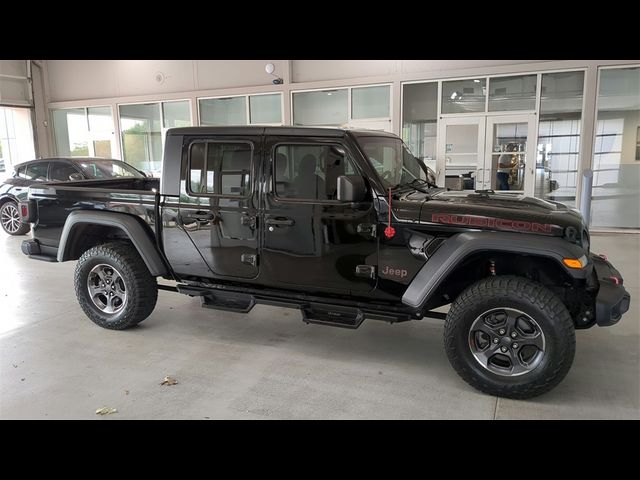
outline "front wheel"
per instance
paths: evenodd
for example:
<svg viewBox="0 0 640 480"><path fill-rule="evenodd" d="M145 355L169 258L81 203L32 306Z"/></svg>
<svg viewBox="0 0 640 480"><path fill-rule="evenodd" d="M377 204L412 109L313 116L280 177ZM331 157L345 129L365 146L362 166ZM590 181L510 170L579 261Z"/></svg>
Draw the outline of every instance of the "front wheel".
<svg viewBox="0 0 640 480"><path fill-rule="evenodd" d="M80 257L76 266L74 280L76 295L82 309L92 321L103 328L119 330L129 328L136 325L148 317L154 309L157 299L157 282L134 247L130 244L122 242L113 242L91 248Z"/></svg>
<svg viewBox="0 0 640 480"><path fill-rule="evenodd" d="M28 233L30 229L30 225L27 223L23 223L19 212L17 202L9 201L4 203L0 209L0 223L4 231L10 235L22 235Z"/></svg>
<svg viewBox="0 0 640 480"><path fill-rule="evenodd" d="M444 335L445 347L451 365L466 382L485 393L498 396L521 399L534 397L552 389L567 375L573 361L575 350L575 332L573 322L567 308L556 295L539 283L521 277L501 276L482 279L462 292L454 302L447 316Z"/></svg>

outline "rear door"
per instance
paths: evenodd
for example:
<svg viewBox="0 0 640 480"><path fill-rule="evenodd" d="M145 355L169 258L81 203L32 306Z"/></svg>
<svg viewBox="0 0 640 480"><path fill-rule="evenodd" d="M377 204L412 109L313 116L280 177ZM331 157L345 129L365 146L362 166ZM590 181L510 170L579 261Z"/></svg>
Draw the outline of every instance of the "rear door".
<svg viewBox="0 0 640 480"><path fill-rule="evenodd" d="M186 154L186 177L179 204L178 224L191 239L214 277L255 278L258 274L258 235L256 227L257 186L256 173L261 147L261 136L229 136L203 137L185 137L183 149Z"/></svg>

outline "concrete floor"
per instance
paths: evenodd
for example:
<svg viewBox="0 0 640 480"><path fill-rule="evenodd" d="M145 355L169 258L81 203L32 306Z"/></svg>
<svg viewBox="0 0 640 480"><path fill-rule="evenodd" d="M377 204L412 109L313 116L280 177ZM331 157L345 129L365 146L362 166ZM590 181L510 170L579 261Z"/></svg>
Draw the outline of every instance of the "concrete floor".
<svg viewBox="0 0 640 480"><path fill-rule="evenodd" d="M640 235L592 236L593 250L605 253L620 270L632 297L631 310L618 326L578 331L575 364L564 381L553 392L529 401L504 400L479 393L463 382L449 365L442 346L442 321L430 320L392 325L370 320L355 331L302 324L298 311L258 305L248 316L202 309L197 299L162 291L153 315L135 329L120 332L101 329L89 321L76 303L72 282L75 263L55 264L28 260L18 248L25 237L10 237L0 234L0 419L466 419L640 419ZM102 406L117 408L118 413L100 418L94 412ZM166 374L180 381L176 386L159 386Z"/></svg>

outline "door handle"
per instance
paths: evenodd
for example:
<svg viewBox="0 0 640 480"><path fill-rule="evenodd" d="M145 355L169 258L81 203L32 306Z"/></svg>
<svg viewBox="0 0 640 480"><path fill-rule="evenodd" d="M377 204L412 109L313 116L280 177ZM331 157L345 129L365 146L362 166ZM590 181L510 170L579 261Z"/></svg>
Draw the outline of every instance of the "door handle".
<svg viewBox="0 0 640 480"><path fill-rule="evenodd" d="M295 222L292 218L279 217L273 218L275 217L269 217L265 219L265 223L268 225L275 226L292 226L296 223Z"/></svg>

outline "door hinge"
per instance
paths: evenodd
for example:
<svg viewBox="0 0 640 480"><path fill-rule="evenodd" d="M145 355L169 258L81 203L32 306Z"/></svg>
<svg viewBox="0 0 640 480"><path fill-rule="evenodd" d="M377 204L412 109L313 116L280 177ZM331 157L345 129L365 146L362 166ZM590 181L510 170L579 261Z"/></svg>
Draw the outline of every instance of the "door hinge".
<svg viewBox="0 0 640 480"><path fill-rule="evenodd" d="M250 265L255 267L257 263L257 255L255 254L248 254L244 253L242 254L241 255L241 263Z"/></svg>
<svg viewBox="0 0 640 480"><path fill-rule="evenodd" d="M368 278L375 279L376 275L376 267L371 265L357 265L355 271L356 276L364 277Z"/></svg>
<svg viewBox="0 0 640 480"><path fill-rule="evenodd" d="M357 227L357 233L374 237L376 236L376 225L374 224L358 224Z"/></svg>
<svg viewBox="0 0 640 480"><path fill-rule="evenodd" d="M256 225L256 216L250 215L243 215L241 218L241 225L245 225L252 229L255 229Z"/></svg>

